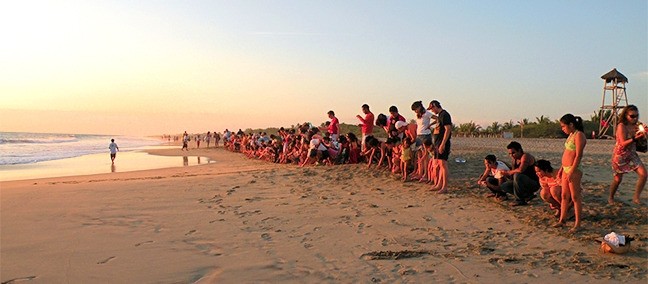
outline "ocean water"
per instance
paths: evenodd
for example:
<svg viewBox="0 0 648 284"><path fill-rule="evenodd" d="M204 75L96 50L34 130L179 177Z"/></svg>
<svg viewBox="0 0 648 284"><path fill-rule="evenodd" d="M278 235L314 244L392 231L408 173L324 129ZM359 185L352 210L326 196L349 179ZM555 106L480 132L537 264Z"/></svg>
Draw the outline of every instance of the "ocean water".
<svg viewBox="0 0 648 284"><path fill-rule="evenodd" d="M5 165L13 165L30 164L48 161L72 158L91 154L104 153L109 153L108 147L111 138L115 140L121 152L133 151L146 146L160 145L163 141L159 139L138 137L97 135L75 134L28 133L14 132L0 132L0 166Z"/></svg>
<svg viewBox="0 0 648 284"><path fill-rule="evenodd" d="M187 151L178 156L165 156L151 155L142 150L162 148L172 148L177 146L160 146L166 142L160 139L120 136L69 134L19 133L0 132L0 181L24 180L31 179L99 174L136 171L162 168L196 166L216 162L205 157L193 156ZM120 148L114 164L110 160L108 146L112 137ZM180 153L180 147L176 147Z"/></svg>

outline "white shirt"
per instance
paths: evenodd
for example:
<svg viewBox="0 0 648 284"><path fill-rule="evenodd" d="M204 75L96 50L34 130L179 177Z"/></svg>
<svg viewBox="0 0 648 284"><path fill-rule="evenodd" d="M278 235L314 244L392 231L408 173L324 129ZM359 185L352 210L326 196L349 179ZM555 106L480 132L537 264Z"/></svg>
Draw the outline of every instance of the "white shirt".
<svg viewBox="0 0 648 284"><path fill-rule="evenodd" d="M116 154L117 150L118 147L116 143L112 142L113 143L110 143L109 147L111 155L112 154Z"/></svg>
<svg viewBox="0 0 648 284"><path fill-rule="evenodd" d="M416 119L417 125L417 135L429 135L432 133L430 129L430 125L433 114L429 111L426 111L421 117Z"/></svg>
<svg viewBox="0 0 648 284"><path fill-rule="evenodd" d="M510 170L508 166L504 163L503 162L498 160L497 162L497 166L495 169L491 169L491 175L492 175L497 179L499 179L503 177L504 176L501 172Z"/></svg>

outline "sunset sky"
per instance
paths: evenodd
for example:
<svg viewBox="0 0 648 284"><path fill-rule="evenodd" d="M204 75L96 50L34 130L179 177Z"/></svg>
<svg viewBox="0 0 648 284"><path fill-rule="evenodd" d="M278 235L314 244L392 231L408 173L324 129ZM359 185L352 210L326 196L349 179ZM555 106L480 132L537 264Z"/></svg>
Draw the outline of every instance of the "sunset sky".
<svg viewBox="0 0 648 284"><path fill-rule="evenodd" d="M73 1L7 1L0 10L0 30L3 40L0 48L0 131L150 135L169 133L219 131L228 129L286 126L306 121L319 124L327 120L326 111L334 110L341 121L356 124L361 104L368 103L375 114L386 113L389 106L396 105L407 118L414 118L409 106L415 101L439 100L457 124L473 120L485 127L494 121L504 122L543 115L555 120L567 112L588 118L601 106L603 82L600 76L615 67L628 77L628 100L640 107L641 121L648 122L648 1L408 1Z"/></svg>

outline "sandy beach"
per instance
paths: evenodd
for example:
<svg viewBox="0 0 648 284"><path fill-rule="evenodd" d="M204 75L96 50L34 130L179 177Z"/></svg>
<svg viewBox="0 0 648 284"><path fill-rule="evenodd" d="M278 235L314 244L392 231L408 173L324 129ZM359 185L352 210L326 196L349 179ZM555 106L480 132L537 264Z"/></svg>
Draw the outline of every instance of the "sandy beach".
<svg viewBox="0 0 648 284"><path fill-rule="evenodd" d="M367 170L365 165L316 166L304 168L247 159L243 155L218 148L191 150L190 155L207 157L216 162L201 165L129 172L2 182L0 188L0 279L2 283L392 283L549 283L646 283L648 275L648 193L643 193L641 207L630 203L637 174L627 174L617 193L617 205L607 205L608 188L612 177L609 162L614 141L589 140L584 155L584 229L573 235L567 233L568 228L551 228L556 221L548 206L537 197L529 206L513 207L485 197L488 191L474 183L483 170L483 157L490 153L507 162L506 147L510 139L454 138L450 166L450 194L441 195L428 191L429 186L415 182L403 182L383 171ZM519 139L525 151L558 165L564 143L562 139ZM630 253L622 255L601 253L598 240L611 231L635 237ZM153 154L171 156L185 155L179 148L155 150ZM457 156L465 159L466 163L455 163ZM641 154L644 163L648 163L648 155Z"/></svg>

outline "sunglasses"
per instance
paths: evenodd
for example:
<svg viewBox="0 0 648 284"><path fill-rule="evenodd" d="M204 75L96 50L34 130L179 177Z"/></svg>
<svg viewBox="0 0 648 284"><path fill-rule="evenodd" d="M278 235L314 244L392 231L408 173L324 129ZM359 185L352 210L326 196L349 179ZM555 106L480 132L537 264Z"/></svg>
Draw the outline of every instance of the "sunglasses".
<svg viewBox="0 0 648 284"><path fill-rule="evenodd" d="M635 119L633 118L637 118L640 116L637 114L633 115L628 115L629 117Z"/></svg>

